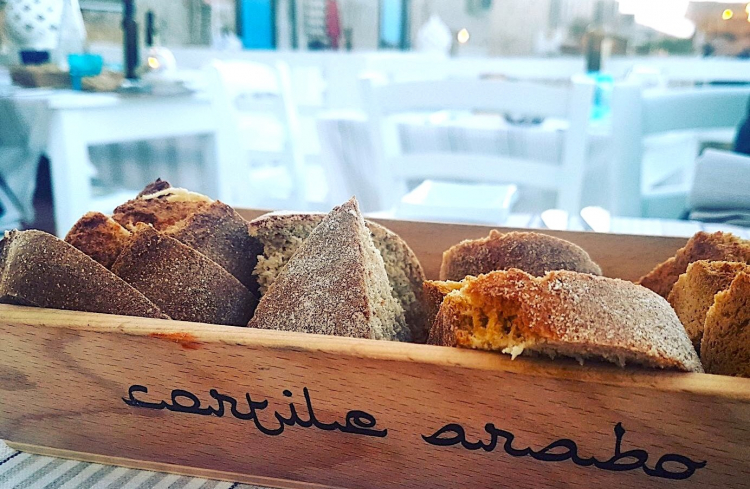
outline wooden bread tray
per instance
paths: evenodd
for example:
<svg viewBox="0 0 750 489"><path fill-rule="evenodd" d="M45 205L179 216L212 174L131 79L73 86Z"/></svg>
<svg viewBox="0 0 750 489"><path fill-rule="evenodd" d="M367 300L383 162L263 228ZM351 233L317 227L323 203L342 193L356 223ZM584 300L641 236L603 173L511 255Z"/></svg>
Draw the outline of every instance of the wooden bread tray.
<svg viewBox="0 0 750 489"><path fill-rule="evenodd" d="M748 487L750 476L750 379L618 367L606 364L519 358L459 349L3 305L0 309L0 437L16 449L55 456L281 487L419 488L660 487ZM549 232L582 245L608 274L632 280L673 254L685 239ZM464 238L486 236L487 227L380 221L410 243L431 279L436 277L442 251ZM243 210L247 218L258 213Z"/></svg>

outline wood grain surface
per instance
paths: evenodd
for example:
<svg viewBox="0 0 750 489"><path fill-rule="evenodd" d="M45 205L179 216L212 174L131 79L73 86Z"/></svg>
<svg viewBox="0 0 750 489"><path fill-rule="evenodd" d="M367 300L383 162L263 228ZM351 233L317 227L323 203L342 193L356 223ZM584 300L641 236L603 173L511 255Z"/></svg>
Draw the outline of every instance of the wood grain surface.
<svg viewBox="0 0 750 489"><path fill-rule="evenodd" d="M652 371L606 365L516 358L474 351L128 317L5 306L0 307L0 438L25 446L39 446L106 457L160 464L248 476L247 481L273 484L277 480L350 488L559 487L747 487L750 476L750 380L701 374ZM499 438L494 450L470 450L459 444L437 446L424 440L451 423L453 441L459 424L467 442L491 445L487 423L514 436L510 451L530 448L537 453L559 439L575 444L578 457L608 461L616 451L615 426L621 426L620 451L648 457L645 465L653 471L664 454L675 454L706 464L683 481L650 474L640 466L621 472L566 460L547 461L506 450L506 438ZM256 417L265 431L281 427L281 419L296 419L278 435L263 434L255 420L232 417L226 395L237 400L238 412L249 413L248 393L258 406ZM128 405L130 386L148 387L133 394L141 406ZM664 473L684 471L684 466L667 460ZM311 424L305 389L319 425ZM340 427L367 426L366 430L331 428L336 421ZM227 408L221 417L216 415L219 404ZM564 452L559 445L545 455Z"/></svg>
<svg viewBox="0 0 750 489"><path fill-rule="evenodd" d="M635 281L650 271L658 264L673 256L677 250L686 244L687 238L660 237L628 235L617 235L587 232L540 230L456 224L446 224L397 220L371 219L400 235L410 246L422 263L427 279L438 279L443 251L465 239L474 239L487 236L492 228L502 232L519 231L535 231L568 240L582 247L601 267L605 276ZM238 213L249 220L262 215L265 211L242 209Z"/></svg>

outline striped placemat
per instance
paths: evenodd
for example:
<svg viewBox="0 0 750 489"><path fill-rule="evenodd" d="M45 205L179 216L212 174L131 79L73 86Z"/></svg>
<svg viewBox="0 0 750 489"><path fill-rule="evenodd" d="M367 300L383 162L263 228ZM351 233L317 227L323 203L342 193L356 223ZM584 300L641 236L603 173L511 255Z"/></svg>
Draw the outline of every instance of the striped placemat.
<svg viewBox="0 0 750 489"><path fill-rule="evenodd" d="M0 489L64 489L91 488L100 489L111 488L134 489L262 489L257 486L149 471L139 470L30 454L13 450L0 440Z"/></svg>

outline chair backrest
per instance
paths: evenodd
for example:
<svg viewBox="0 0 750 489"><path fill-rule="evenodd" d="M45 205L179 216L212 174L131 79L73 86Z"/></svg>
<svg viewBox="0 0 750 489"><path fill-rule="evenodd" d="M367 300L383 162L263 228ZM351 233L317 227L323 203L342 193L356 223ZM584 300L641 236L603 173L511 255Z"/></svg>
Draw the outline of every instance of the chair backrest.
<svg viewBox="0 0 750 489"><path fill-rule="evenodd" d="M301 131L299 119L292 95L291 80L288 67L283 61L271 64L243 61L222 61L214 60L207 67L213 98L221 124L228 126L226 133L232 135L235 147L246 149L238 158L247 163L249 159L258 158L279 161L286 170L292 181L292 189L287 202L279 203L297 209L304 209L304 178L305 170L304 155L299 145ZM259 117L272 118L280 129L281 140L278 149L269 149L264 143L261 148L246 144L249 138L241 132L241 121L243 117ZM247 185L242 192L243 178L251 178L250 169L247 165L244 172L235 176L239 194L248 195ZM245 204L260 205L249 198Z"/></svg>
<svg viewBox="0 0 750 489"><path fill-rule="evenodd" d="M631 83L618 83L612 92L612 107L613 162L611 175L612 199L610 211L613 215L641 217L642 209L644 138L671 132L700 131L725 128L736 128L747 115L750 87L705 87L665 91L643 90L639 85ZM689 159L692 166L696 154ZM671 163L665 160L664 167Z"/></svg>
<svg viewBox="0 0 750 489"><path fill-rule="evenodd" d="M363 88L371 136L375 147L377 166L377 176L383 196L383 209L392 206L405 194L407 182L430 179L484 183L512 183L557 191L557 208L577 213L579 209L584 166L587 150L587 130L593 96L593 82L586 78L580 78L569 85L561 87L519 82L472 79L453 79L380 85L370 80L363 80ZM437 150L417 153L402 151L397 116L404 113L439 111L465 111L503 115L564 119L569 122L564 134L562 151L552 157L558 164L513 154L471 154Z"/></svg>

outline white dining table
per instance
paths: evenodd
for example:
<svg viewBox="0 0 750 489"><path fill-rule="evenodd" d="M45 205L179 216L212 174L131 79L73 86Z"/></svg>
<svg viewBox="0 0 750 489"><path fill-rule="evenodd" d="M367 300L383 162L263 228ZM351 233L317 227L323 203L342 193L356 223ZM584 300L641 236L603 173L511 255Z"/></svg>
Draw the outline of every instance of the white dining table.
<svg viewBox="0 0 750 489"><path fill-rule="evenodd" d="M223 129L225 122L219 120L210 98L200 93L167 96L106 94L43 89L16 89L0 95L0 155L5 155L0 166L0 173L14 191L26 217L33 216L32 201L38 158L45 153L50 159L54 211L57 233L63 235L78 218L92 208L93 191L91 184L92 173L88 155L89 148L94 145L158 139L180 136L202 136L205 180L203 190L221 200L232 202L233 176L238 173L233 143Z"/></svg>

